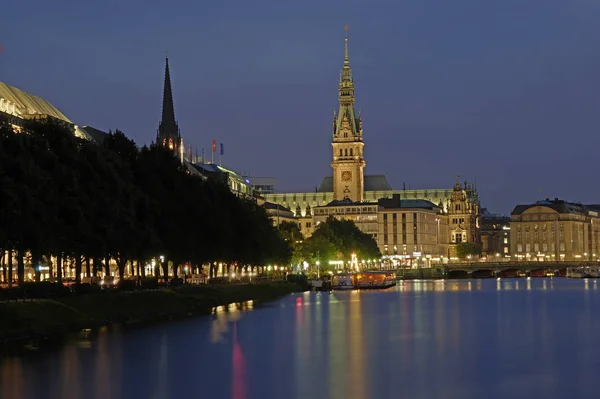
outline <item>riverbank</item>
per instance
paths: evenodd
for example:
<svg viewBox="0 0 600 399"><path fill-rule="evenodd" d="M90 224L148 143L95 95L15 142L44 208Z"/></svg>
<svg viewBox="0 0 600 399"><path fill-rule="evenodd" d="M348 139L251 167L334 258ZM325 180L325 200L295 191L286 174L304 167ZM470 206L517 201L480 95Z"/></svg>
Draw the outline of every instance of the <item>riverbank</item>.
<svg viewBox="0 0 600 399"><path fill-rule="evenodd" d="M33 340L42 340L49 337L117 323L127 324L158 321L167 318L210 314L213 307L252 300L262 302L274 300L291 293L304 291L298 284L283 282L240 285L227 285L215 287L183 287L176 290L168 290L129 292L111 291L94 294L73 296L55 299L45 299L21 302L0 302L0 346L15 345Z"/></svg>

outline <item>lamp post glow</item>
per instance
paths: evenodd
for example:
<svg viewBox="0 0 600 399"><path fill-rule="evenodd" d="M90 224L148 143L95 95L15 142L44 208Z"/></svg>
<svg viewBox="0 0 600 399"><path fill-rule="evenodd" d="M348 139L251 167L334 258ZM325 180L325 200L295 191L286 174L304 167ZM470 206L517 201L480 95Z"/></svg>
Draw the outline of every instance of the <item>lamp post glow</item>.
<svg viewBox="0 0 600 399"><path fill-rule="evenodd" d="M320 261L318 260L316 261L317 269L317 277L319 280L320 276Z"/></svg>

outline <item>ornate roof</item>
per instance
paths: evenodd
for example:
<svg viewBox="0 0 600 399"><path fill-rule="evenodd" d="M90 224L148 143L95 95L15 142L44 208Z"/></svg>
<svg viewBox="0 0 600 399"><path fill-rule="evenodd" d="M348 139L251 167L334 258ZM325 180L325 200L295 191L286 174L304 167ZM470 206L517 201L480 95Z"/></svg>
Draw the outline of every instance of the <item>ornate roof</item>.
<svg viewBox="0 0 600 399"><path fill-rule="evenodd" d="M0 111L21 119L31 119L37 117L51 117L72 125L75 136L86 139L92 140L92 137L85 131L76 125L59 110L48 101L38 96L29 93L10 85L0 82Z"/></svg>
<svg viewBox="0 0 600 399"><path fill-rule="evenodd" d="M391 191L392 189L385 175L364 175L364 191ZM323 180L317 191L318 192L333 192L333 176L326 176Z"/></svg>

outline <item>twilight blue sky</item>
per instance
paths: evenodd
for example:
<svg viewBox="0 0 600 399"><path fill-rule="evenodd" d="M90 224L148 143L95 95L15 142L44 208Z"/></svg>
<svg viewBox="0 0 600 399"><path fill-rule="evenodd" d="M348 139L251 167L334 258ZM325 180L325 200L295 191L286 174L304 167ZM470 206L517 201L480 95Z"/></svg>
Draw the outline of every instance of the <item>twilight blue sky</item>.
<svg viewBox="0 0 600 399"><path fill-rule="evenodd" d="M97 1L61 0L18 0L2 5L3 22L0 26L0 80L46 98L76 123L106 130L119 128L140 144L152 142L160 119L165 50L169 52L177 119L186 142L210 152L211 138L225 144L224 165L254 176L275 176L280 190L313 190L330 171L332 114L337 105L337 84L343 57L343 25L350 25L350 56L357 89L357 107L362 110L368 174L385 173L394 188L401 188L404 181L412 188L452 187L456 175L476 181L483 205L495 212L508 213L515 204L534 201L542 197L559 197L574 201L600 203L600 186L597 181L600 114L600 0L430 0L408 1L378 0L255 0L204 1L110 0Z"/></svg>

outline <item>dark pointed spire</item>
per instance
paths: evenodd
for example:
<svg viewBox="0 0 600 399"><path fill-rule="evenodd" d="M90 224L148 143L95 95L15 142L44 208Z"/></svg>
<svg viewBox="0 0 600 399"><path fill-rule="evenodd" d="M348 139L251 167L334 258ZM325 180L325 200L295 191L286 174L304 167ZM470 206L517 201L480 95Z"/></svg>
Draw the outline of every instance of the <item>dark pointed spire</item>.
<svg viewBox="0 0 600 399"><path fill-rule="evenodd" d="M168 55L166 58L164 82L162 113L162 118L159 127L157 142L162 143L167 146L178 152L181 141L178 125L175 119L173 97L171 83L169 64Z"/></svg>
<svg viewBox="0 0 600 399"><path fill-rule="evenodd" d="M171 84L169 65L169 61L167 57L166 60L165 72L164 81L164 88L163 97L162 116L161 125L170 125L174 127L177 125L175 119L173 99Z"/></svg>

